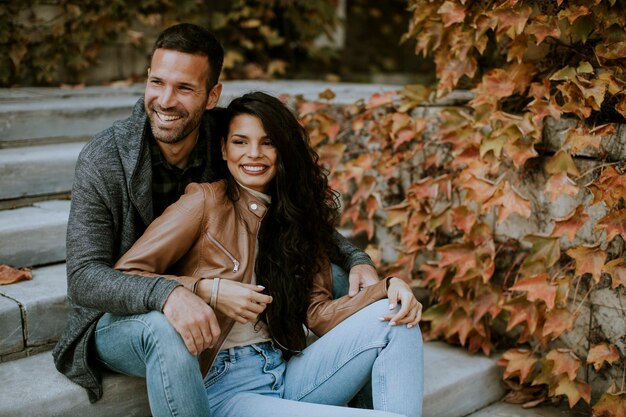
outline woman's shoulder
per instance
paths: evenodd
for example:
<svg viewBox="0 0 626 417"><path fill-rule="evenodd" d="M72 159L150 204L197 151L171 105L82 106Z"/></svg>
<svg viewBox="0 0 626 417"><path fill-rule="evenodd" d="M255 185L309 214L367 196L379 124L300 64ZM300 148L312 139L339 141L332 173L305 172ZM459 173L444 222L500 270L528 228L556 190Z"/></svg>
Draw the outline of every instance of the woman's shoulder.
<svg viewBox="0 0 626 417"><path fill-rule="evenodd" d="M205 205L210 205L221 204L226 197L226 180L220 180L209 183L191 183L185 188L185 192L182 198L196 202L201 202Z"/></svg>

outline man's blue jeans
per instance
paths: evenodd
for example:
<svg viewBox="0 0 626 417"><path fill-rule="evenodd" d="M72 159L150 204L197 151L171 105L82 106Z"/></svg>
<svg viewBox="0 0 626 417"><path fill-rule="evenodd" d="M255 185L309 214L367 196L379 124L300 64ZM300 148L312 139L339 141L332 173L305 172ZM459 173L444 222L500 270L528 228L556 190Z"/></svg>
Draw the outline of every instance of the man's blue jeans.
<svg viewBox="0 0 626 417"><path fill-rule="evenodd" d="M389 312L387 300L380 300L352 315L287 363L281 360L279 352L268 343L222 351L206 378L202 382L196 358L189 354L181 340L161 313L155 312L134 316L118 317L107 314L98 322L95 345L102 362L112 369L124 373L146 377L151 409L154 417L167 416L195 416L231 417L252 415L256 417L319 416L395 416L420 417L423 392L423 347L419 328L408 329L404 326L391 326L377 318ZM378 411L339 407L346 404L370 379L372 383L373 405Z"/></svg>

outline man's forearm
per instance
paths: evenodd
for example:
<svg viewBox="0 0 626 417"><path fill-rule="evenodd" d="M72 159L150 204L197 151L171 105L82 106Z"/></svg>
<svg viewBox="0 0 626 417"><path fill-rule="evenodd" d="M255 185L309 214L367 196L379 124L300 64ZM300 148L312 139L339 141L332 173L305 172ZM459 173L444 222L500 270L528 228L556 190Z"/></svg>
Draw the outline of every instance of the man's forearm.
<svg viewBox="0 0 626 417"><path fill-rule="evenodd" d="M335 230L334 237L334 243L336 247L336 253L331 256L331 262L339 266L346 271L350 271L350 269L356 265L365 264L375 266L368 254L351 243L345 237Z"/></svg>

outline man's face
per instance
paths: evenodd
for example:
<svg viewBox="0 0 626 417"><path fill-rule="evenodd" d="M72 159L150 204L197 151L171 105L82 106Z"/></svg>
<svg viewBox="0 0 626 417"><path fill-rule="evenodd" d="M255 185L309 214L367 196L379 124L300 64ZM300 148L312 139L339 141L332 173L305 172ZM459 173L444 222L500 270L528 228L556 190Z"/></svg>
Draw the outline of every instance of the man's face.
<svg viewBox="0 0 626 417"><path fill-rule="evenodd" d="M145 110L148 117L153 135L157 141L167 144L174 144L189 138L190 141L195 141L204 110L212 108L217 104L221 90L221 86L216 84L210 92L207 91L207 81L210 69L207 57L165 49L157 49L153 55L148 73L148 78L145 93Z"/></svg>

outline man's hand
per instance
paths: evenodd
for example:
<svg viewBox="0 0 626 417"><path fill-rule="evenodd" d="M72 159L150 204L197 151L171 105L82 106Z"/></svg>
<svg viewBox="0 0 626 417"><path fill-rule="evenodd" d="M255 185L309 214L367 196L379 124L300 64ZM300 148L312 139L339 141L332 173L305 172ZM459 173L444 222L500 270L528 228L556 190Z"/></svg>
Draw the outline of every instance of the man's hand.
<svg viewBox="0 0 626 417"><path fill-rule="evenodd" d="M217 343L220 333L219 324L212 308L208 305L199 297L181 286L174 289L167 299L163 308L163 312L169 322L181 336L187 348L191 354L196 355Z"/></svg>
<svg viewBox="0 0 626 417"><path fill-rule="evenodd" d="M265 287L248 284L226 279L222 279L219 283L219 287L216 304L216 308L219 312L240 323L243 324L256 320L260 314L264 311L268 304L272 302L272 297L261 293ZM199 281L196 293L203 299L210 300L212 288L212 280L207 279Z"/></svg>
<svg viewBox="0 0 626 417"><path fill-rule="evenodd" d="M375 268L369 265L365 264L359 264L361 265L356 265L350 269L349 278L349 290L348 295L351 297L357 294L360 289L375 284L380 281L377 272Z"/></svg>

